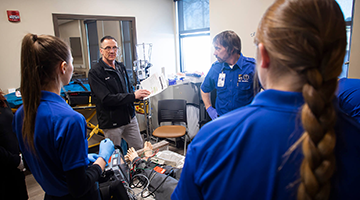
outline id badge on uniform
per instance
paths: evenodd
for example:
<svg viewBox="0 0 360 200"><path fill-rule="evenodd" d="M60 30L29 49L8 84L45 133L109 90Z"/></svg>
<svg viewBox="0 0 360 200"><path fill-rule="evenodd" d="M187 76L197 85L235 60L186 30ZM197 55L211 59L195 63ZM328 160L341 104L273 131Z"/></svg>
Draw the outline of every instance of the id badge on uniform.
<svg viewBox="0 0 360 200"><path fill-rule="evenodd" d="M222 72L219 74L217 86L220 87L224 87L225 79L226 74Z"/></svg>

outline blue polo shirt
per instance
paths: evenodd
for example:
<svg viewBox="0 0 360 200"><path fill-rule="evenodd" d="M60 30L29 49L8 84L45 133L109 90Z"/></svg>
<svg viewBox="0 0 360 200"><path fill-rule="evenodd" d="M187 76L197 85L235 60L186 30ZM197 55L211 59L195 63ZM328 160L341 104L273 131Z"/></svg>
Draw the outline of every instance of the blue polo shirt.
<svg viewBox="0 0 360 200"><path fill-rule="evenodd" d="M299 171L303 156L300 144L292 153L286 154L291 146L297 141L304 131L301 125L300 109L304 101L301 93L272 90L265 90L257 95L251 104L228 113L205 125L198 133L189 146L180 180L172 196L172 200L195 199L259 199L263 200L272 199L296 199L298 181L300 177ZM360 126L356 121L339 111L337 115L337 122L335 128L337 138L336 142L335 153L337 163L336 172L333 176L331 199L360 199L359 181L360 175Z"/></svg>
<svg viewBox="0 0 360 200"><path fill-rule="evenodd" d="M25 145L23 140L22 133L23 117L24 113L23 106L18 109L14 117L13 124L13 128L19 141L19 145L24 158L36 180L47 194L55 196L63 196L69 194L66 182L65 172L78 167L88 165L89 162L87 157L88 151L88 145L86 137L86 122L84 116L74 110L58 95L52 92L42 91L40 104L37 111L35 126L34 143L37 155L32 154Z"/></svg>
<svg viewBox="0 0 360 200"><path fill-rule="evenodd" d="M342 110L349 115L355 119L360 123L360 79L351 79L343 78L338 81L338 90L337 94L339 101L339 105Z"/></svg>
<svg viewBox="0 0 360 200"><path fill-rule="evenodd" d="M215 105L217 112L220 116L226 113L235 109L250 104L254 96L253 80L255 68L255 59L246 57L241 54L236 64L231 69L227 63L219 63L217 60L212 66L204 80L201 86L201 90L206 93L210 92L216 88L217 90L217 96ZM219 77L221 73L225 74L224 84L218 83Z"/></svg>

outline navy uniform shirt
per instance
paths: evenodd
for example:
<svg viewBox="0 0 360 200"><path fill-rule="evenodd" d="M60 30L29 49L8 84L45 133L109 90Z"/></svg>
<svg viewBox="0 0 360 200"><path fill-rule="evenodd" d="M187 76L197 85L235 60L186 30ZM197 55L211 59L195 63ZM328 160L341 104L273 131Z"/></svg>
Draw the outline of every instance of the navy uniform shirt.
<svg viewBox="0 0 360 200"><path fill-rule="evenodd" d="M263 200L280 199L296 199L297 190L300 176L299 171L303 157L301 148L301 144L289 154L290 147L299 139L303 132L301 124L301 117L299 112L303 103L302 93L271 90L265 90L257 95L251 104L228 113L205 125L198 133L189 146L180 180L172 196L173 200L189 199L193 200L204 199L259 199ZM360 158L360 124L340 111L337 114L337 121L335 126L336 140L335 154L336 160L336 171L332 178L331 199L360 199Z"/></svg>
<svg viewBox="0 0 360 200"><path fill-rule="evenodd" d="M344 78L339 80L338 90L337 94L339 101L339 105L342 110L360 123L360 79L350 79Z"/></svg>
<svg viewBox="0 0 360 200"><path fill-rule="evenodd" d="M65 101L62 97L54 93L42 90L40 104L37 110L35 125L34 144L37 155L32 154L25 145L22 135L22 130L24 111L22 105L17 111L14 117L13 124L13 128L19 141L19 146L25 160L36 180L47 194L55 196L63 196L69 194L65 172L82 166L86 166L90 163L87 156L88 152L88 144L86 136L86 121L83 115L73 110Z"/></svg>
<svg viewBox="0 0 360 200"><path fill-rule="evenodd" d="M201 90L206 93L210 93L213 89L217 88L217 96L215 106L217 112L220 116L230 111L235 109L249 104L253 99L254 95L253 80L255 68L255 59L246 57L241 54L236 64L231 69L227 63L219 63L217 60L212 66L204 80L201 86Z"/></svg>

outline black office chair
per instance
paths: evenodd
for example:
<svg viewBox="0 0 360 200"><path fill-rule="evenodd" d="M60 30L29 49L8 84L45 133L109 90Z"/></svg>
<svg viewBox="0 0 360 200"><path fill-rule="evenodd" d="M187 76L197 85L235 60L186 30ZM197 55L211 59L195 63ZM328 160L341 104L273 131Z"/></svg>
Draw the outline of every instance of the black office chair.
<svg viewBox="0 0 360 200"><path fill-rule="evenodd" d="M184 155L186 154L187 134L186 127L185 127L181 125L175 125L175 123L184 122L187 127L186 103L186 100L178 99L167 99L165 100L159 100L158 103L158 119L159 127L154 130L153 135L154 136L160 138L178 138L184 136L185 136L184 140ZM163 122L170 122L173 124L171 125L165 125L161 126L162 121Z"/></svg>

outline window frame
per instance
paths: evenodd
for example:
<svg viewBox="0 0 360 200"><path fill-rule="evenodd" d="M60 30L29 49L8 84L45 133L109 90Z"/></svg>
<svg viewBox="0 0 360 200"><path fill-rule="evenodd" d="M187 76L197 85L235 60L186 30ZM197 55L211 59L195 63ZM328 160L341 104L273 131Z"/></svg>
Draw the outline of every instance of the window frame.
<svg viewBox="0 0 360 200"><path fill-rule="evenodd" d="M350 27L350 36L348 46L348 52L346 52L346 55L345 55L342 67L342 71L343 69L344 71L344 66L346 66L346 73L344 73L344 77L340 76L343 75L343 71L341 73L339 76L339 78L346 78L348 77L349 69L349 64L351 53L352 34L353 32L353 21L355 6L355 0L353 0L352 5L351 16L350 20L346 21L346 19L344 19L345 21L345 28ZM339 5L342 12L344 12L343 11L339 3L340 2L337 2ZM345 59L347 55L347 60L345 60Z"/></svg>
<svg viewBox="0 0 360 200"><path fill-rule="evenodd" d="M180 35L179 33L179 37L180 59L180 72L184 72L185 71L184 60L184 56L183 49L184 51L183 45L183 41L182 39L189 37L193 37L206 36L210 36L210 31L208 32L188 34L186 35Z"/></svg>
<svg viewBox="0 0 360 200"><path fill-rule="evenodd" d="M210 36L210 23L208 28L204 28L188 30L184 30L184 21L183 2L182 0L178 0L176 1L177 7L177 12L178 26L179 46L180 67L180 72L184 72L185 68L184 63L183 42L182 38L183 39L189 37L208 36ZM198 0L200 1L202 0ZM206 0L208 1L210 0Z"/></svg>

